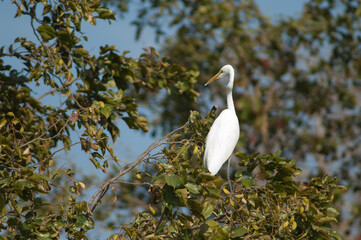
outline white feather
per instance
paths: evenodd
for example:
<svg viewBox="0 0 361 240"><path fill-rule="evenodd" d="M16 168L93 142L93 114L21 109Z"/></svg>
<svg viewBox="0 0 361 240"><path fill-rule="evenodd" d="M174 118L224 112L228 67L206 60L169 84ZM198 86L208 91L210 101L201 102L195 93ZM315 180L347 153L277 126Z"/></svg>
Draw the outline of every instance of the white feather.
<svg viewBox="0 0 361 240"><path fill-rule="evenodd" d="M224 109L218 117L214 122L207 136L206 141L206 146L204 160L205 167L209 170L212 175L217 174L221 167L230 157L238 141L239 137L239 123L235 112L229 109Z"/></svg>

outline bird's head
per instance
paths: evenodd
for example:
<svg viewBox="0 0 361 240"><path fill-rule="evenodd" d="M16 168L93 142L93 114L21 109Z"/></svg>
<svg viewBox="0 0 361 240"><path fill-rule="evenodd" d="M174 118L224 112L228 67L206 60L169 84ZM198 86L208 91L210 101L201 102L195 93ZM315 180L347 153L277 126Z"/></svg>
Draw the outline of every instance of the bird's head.
<svg viewBox="0 0 361 240"><path fill-rule="evenodd" d="M208 81L205 85L206 86L210 84L211 83L216 80L225 78L230 76L232 72L233 74L234 72L234 70L232 66L228 64L224 66L223 66L219 72Z"/></svg>

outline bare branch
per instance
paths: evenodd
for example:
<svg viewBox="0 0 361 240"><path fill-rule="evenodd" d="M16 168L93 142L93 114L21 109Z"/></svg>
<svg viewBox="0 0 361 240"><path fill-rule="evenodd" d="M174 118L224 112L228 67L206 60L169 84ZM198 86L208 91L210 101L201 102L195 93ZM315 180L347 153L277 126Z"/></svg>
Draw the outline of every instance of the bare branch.
<svg viewBox="0 0 361 240"><path fill-rule="evenodd" d="M92 215L92 214L97 206L108 190L110 185L114 183L122 176L129 172L141 163L152 158L154 155L158 155L158 153L157 153L153 155L149 155L152 151L160 146L170 143L166 141L174 134L174 133L179 131L185 127L186 125L183 126L171 132L165 136L160 138L159 138L148 147L143 153L139 155L135 161L131 164L128 164L122 167L117 175L103 183L92 197L89 202L88 205L88 213Z"/></svg>
<svg viewBox="0 0 361 240"><path fill-rule="evenodd" d="M77 78L75 79L74 79L71 81L67 83L65 84L67 85L62 85L61 87L54 89L51 90L43 94L39 97L37 99L38 101L50 94L60 91L64 89L65 89L65 87L69 86L73 83L79 79ZM85 108L83 107L81 106L81 108ZM79 103L78 105L80 106Z"/></svg>
<svg viewBox="0 0 361 240"><path fill-rule="evenodd" d="M274 83L273 81L269 89L267 99L263 109L261 117L262 117L261 130L262 136L262 140L264 147L265 152L268 152L272 149L269 149L269 117L268 117L270 109L271 108L273 104L274 92Z"/></svg>

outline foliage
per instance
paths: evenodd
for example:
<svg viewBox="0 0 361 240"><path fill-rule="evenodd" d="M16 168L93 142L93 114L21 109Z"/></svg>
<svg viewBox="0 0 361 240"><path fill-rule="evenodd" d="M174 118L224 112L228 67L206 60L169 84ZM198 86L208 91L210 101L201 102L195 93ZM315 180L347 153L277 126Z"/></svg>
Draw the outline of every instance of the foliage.
<svg viewBox="0 0 361 240"><path fill-rule="evenodd" d="M37 41L31 41L19 36L9 47L2 46L0 50L0 82L1 86L0 107L1 154L0 159L0 194L1 228L7 239L16 239L20 236L30 239L47 239L59 237L60 230L64 229L69 239L83 239L86 232L94 227L94 222L88 211L88 204L80 194L87 187L71 169L63 169L56 164L56 153L67 151L79 143L82 150L90 154L89 159L96 168L106 172L110 163L120 163L108 141L110 137L114 142L119 133L117 118L125 121L129 128L148 131L148 120L138 112L137 97L149 98L164 88L171 94L187 93L189 98L194 98L198 95L192 88L198 73L164 61L154 49L148 49L137 59L127 57L126 52L119 54L114 45L100 47L98 56L91 56L82 43L88 39L81 31L82 22L87 21L94 25L98 19L114 20L116 15L110 10L101 6L99 1L24 1L13 1L17 8L16 17L27 16ZM5 63L8 57L18 59L22 64L21 72ZM50 95L57 95L62 100L59 105L47 104ZM36 98L33 93L47 85L49 91ZM76 130L81 132L77 139L71 138L71 133Z"/></svg>
<svg viewBox="0 0 361 240"><path fill-rule="evenodd" d="M332 205L333 195L345 189L336 183L338 179L327 176L313 178L310 182L302 183L295 181L294 177L300 174L300 170L296 168L295 161L281 158L279 153L266 155L238 153L240 170L234 174L233 184L234 192L229 191L228 182L217 176L212 176L199 166L199 159L202 154L205 133L209 128L210 118L201 118L197 112L192 112L189 121L181 131L169 139L170 145L164 152L167 161L156 163L158 173L154 175L149 183L151 189L157 189L149 193L155 195L153 205L158 205L161 212L157 214L153 208L153 215L148 212L138 213L135 220L129 225L122 226L122 235L128 239L238 239L303 239L341 239L341 236L330 227L330 222L337 222L338 212ZM262 175L264 180L262 184L254 184L258 177ZM257 166L260 170L253 173ZM161 214L159 220L155 215Z"/></svg>

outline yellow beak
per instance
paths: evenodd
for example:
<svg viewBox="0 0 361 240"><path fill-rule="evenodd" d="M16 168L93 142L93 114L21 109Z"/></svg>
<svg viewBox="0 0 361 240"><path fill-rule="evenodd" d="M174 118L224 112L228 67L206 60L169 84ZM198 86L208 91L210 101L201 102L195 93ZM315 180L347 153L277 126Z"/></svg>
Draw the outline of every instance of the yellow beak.
<svg viewBox="0 0 361 240"><path fill-rule="evenodd" d="M204 86L207 86L208 85L217 79L221 73L221 71L219 71L216 75L211 78Z"/></svg>

